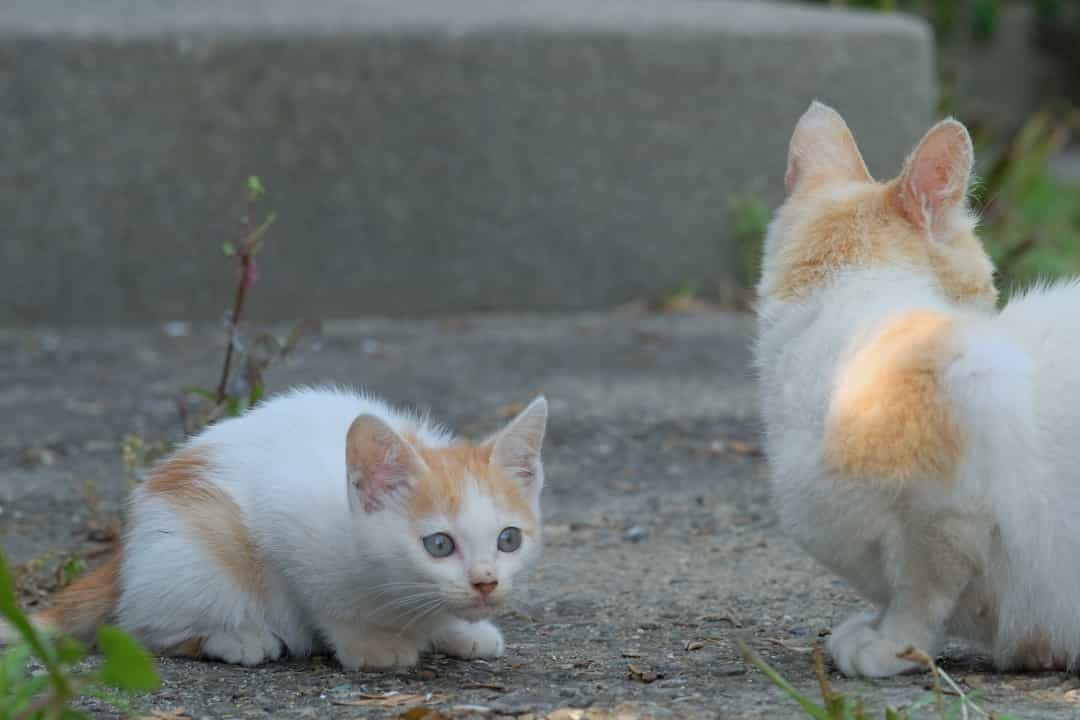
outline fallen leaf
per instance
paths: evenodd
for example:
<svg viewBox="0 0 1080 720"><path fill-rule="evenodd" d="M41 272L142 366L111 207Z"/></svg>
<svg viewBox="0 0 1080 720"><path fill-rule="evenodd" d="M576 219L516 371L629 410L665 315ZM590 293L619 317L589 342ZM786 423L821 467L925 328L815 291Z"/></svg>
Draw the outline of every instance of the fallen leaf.
<svg viewBox="0 0 1080 720"><path fill-rule="evenodd" d="M628 678L634 680L647 684L654 682L660 677L654 670L641 668L631 664L632 665L628 665Z"/></svg>
<svg viewBox="0 0 1080 720"><path fill-rule="evenodd" d="M153 711L148 715L142 716L137 720L192 720L193 716L183 708L167 711Z"/></svg>
<svg viewBox="0 0 1080 720"><path fill-rule="evenodd" d="M416 706L402 713L398 716L399 720L450 720L450 716L432 708L424 706Z"/></svg>
<svg viewBox="0 0 1080 720"><path fill-rule="evenodd" d="M389 692L381 695L374 695L361 693L354 697L343 699L335 699L331 701L333 705L350 706L367 706L390 707L404 705L417 704L423 702L435 703L442 702L442 698L432 695L423 695Z"/></svg>
<svg viewBox="0 0 1080 720"><path fill-rule="evenodd" d="M623 658L638 658L642 657L641 653L636 651L625 651L621 654Z"/></svg>
<svg viewBox="0 0 1080 720"><path fill-rule="evenodd" d="M924 665L928 667L932 666L933 662L931 658L924 652L912 646L910 646L895 656L899 659Z"/></svg>
<svg viewBox="0 0 1080 720"><path fill-rule="evenodd" d="M698 641L688 641L685 646L686 651L693 651L701 649L705 647L705 643Z"/></svg>

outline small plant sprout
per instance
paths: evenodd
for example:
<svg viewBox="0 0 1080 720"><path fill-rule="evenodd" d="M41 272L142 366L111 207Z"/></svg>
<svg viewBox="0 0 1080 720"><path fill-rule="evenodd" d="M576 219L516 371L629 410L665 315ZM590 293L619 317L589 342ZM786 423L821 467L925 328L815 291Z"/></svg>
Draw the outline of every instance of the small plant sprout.
<svg viewBox="0 0 1080 720"><path fill-rule="evenodd" d="M902 708L887 707L884 711L884 720L912 720L920 709L933 707L934 716L941 720L968 720L972 718L993 718L997 720L1011 720L1010 716L988 712L976 704L973 693L967 693L926 654L914 648L908 648L897 657L913 662L925 665L932 675L933 692ZM745 645L739 642L739 650L745 661L762 672L768 680L794 700L802 709L805 716L817 720L871 720L872 716L860 699L851 700L830 685L824 666L823 654L819 644L815 644L813 655L814 668L822 700L822 705L802 693ZM947 692L957 697L951 702L945 701Z"/></svg>
<svg viewBox="0 0 1080 720"><path fill-rule="evenodd" d="M236 280L232 306L226 315L227 338L221 372L215 389L192 387L184 389L176 404L185 435L189 435L224 417L235 417L260 401L265 393L264 373L274 364L296 350L304 337L317 334L321 328L317 322L305 320L296 323L283 342L270 333L259 334L249 345L241 341L241 322L248 295L258 279L257 255L264 245L264 237L277 217L272 211L259 220L258 204L267 192L258 176L249 176L245 188L245 212L241 220L242 232L240 240L223 242L222 249L225 256L236 259Z"/></svg>

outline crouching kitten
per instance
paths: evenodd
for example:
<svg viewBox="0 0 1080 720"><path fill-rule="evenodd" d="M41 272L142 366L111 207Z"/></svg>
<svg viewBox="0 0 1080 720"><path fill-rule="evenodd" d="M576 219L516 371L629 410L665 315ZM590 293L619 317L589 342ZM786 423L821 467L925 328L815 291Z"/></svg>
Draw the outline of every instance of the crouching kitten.
<svg viewBox="0 0 1080 720"><path fill-rule="evenodd" d="M547 402L539 397L497 434L479 446L462 442L428 420L392 408L369 396L334 390L300 390L268 401L241 417L211 426L161 463L133 494L122 549L109 563L65 589L36 620L38 625L88 639L104 620L119 624L159 654L204 657L247 665L329 649L346 668L378 669L413 665L422 651L432 649L464 658L500 656L505 645L490 616L505 602L517 575L535 561L541 552L540 499L543 477L541 446L546 426Z"/></svg>

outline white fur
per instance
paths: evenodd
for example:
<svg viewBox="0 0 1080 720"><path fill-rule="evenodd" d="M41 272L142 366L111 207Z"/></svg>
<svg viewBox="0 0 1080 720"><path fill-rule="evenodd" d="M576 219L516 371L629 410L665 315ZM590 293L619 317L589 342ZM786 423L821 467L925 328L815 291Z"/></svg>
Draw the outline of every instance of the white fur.
<svg viewBox="0 0 1080 720"><path fill-rule="evenodd" d="M828 284L796 300L761 298L756 353L772 489L783 527L816 559L851 582L877 609L854 617L835 628L828 647L841 670L850 675L883 676L918 668L895 656L911 644L933 654L951 634L989 648L1001 668L1038 665L1056 656L1075 666L1080 648L1080 563L1072 556L1080 543L1080 301L1080 284L1072 282L1036 288L1012 301L1000 314L986 307L962 307L946 299L930 273L902 267L873 267L857 270L837 270ZM957 479L919 478L902 487L874 486L829 474L822 462L826 415L839 371L850 354L890 320L910 310L932 310L950 315L959 329L962 352L940 375L962 431L964 450ZM776 221L766 244L763 288L776 268L775 255L789 230ZM1049 653L1036 658L1024 653L1024 642L1041 636L1047 640ZM848 190L839 185L828 190L841 198Z"/></svg>
<svg viewBox="0 0 1080 720"><path fill-rule="evenodd" d="M206 637L205 652L224 661L252 665L287 654L304 655L324 648L332 650L346 667L377 668L413 664L421 650L433 646L466 657L499 655L504 644L497 628L485 619L493 609L474 607L477 597L471 583L478 572L499 580L495 600L505 599L515 575L533 562L540 552L540 538L525 536L521 548L511 554L496 550L499 533L505 526L525 526L525 519L500 509L472 485L459 518L432 518L417 528L395 504L367 513L353 497L356 492L346 470L346 432L357 415L374 415L399 433L410 429L430 448L445 447L455 441L447 431L418 416L398 411L373 397L342 391L311 389L273 398L240 418L216 424L191 441L188 447L206 452L214 469L210 480L235 500L257 549L263 588L260 598L243 591L215 561L167 500L138 488L133 496L121 575L121 594L116 613L119 624L159 650L194 637ZM458 547L454 555L436 560L425 551L421 538L432 532L449 532ZM539 523L539 497L543 479L535 437L537 474L527 493ZM542 398L522 414L547 415Z"/></svg>

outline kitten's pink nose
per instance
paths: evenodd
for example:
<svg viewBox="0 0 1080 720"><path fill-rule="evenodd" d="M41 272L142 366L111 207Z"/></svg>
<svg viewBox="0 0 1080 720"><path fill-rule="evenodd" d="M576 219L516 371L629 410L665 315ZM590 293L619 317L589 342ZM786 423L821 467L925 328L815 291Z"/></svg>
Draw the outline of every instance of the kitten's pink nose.
<svg viewBox="0 0 1080 720"><path fill-rule="evenodd" d="M481 595L487 596L494 592L498 584L497 580L491 580L493 581L479 582L474 582L473 586Z"/></svg>

